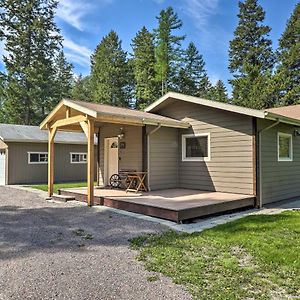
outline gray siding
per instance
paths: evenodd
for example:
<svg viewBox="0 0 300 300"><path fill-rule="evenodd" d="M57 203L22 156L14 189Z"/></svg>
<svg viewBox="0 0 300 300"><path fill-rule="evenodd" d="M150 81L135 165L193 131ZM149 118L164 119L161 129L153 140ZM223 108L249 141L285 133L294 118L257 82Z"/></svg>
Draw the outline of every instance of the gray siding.
<svg viewBox="0 0 300 300"><path fill-rule="evenodd" d="M47 152L47 143L9 143L8 146L9 151L8 160L9 158L8 167L8 184L22 184L43 183L47 183L47 164L28 164L28 152ZM70 152L87 152L87 145L81 145L55 144L54 178L55 182L64 182L81 181L86 180L87 170L87 164L71 164L70 159ZM95 175L96 173L96 166L95 168Z"/></svg>
<svg viewBox="0 0 300 300"><path fill-rule="evenodd" d="M262 175L262 194L263 204L269 203L294 197L300 196L300 137L293 136L293 161L278 161L278 153L277 136L278 132L288 133L293 135L295 127L285 124L280 124L262 133ZM258 130L268 126L273 123L270 121L262 120L258 120Z"/></svg>
<svg viewBox="0 0 300 300"><path fill-rule="evenodd" d="M170 188L174 188L178 187L178 129L163 127L149 136L150 164L148 169L150 178L149 177L151 190L165 189ZM148 127L147 130L148 132L154 129L156 127Z"/></svg>
<svg viewBox="0 0 300 300"><path fill-rule="evenodd" d="M250 117L190 103L179 101L157 112L163 115L188 122L193 126L188 130L180 130L178 143L179 143L178 163L179 173L179 187L205 190L246 194L254 194L254 173L253 148L253 119ZM184 162L181 158L181 135L188 133L210 133L211 151L211 161Z"/></svg>
<svg viewBox="0 0 300 300"><path fill-rule="evenodd" d="M124 129L125 137L121 141L126 143L126 149L119 149L119 170L126 169L132 169L138 171L142 171L143 167L142 127L136 126L123 126L119 125L107 124L100 128L100 157L99 180L99 184L100 186L104 184L104 138L117 137L120 133L120 127Z"/></svg>

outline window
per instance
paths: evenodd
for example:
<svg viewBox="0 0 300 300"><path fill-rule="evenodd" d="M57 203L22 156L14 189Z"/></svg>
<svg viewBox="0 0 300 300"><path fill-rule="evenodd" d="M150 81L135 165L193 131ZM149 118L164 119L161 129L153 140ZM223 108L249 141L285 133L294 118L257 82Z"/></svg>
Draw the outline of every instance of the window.
<svg viewBox="0 0 300 300"><path fill-rule="evenodd" d="M48 162L48 153L46 152L28 152L28 163L31 164L47 164Z"/></svg>
<svg viewBox="0 0 300 300"><path fill-rule="evenodd" d="M281 133L279 131L278 136L278 161L292 161L293 159L292 139L292 135L291 134Z"/></svg>
<svg viewBox="0 0 300 300"><path fill-rule="evenodd" d="M87 161L87 153L70 153L71 163L86 163Z"/></svg>
<svg viewBox="0 0 300 300"><path fill-rule="evenodd" d="M209 132L204 134L192 134L182 135L182 161L204 161L202 160L209 161L210 159L210 136Z"/></svg>

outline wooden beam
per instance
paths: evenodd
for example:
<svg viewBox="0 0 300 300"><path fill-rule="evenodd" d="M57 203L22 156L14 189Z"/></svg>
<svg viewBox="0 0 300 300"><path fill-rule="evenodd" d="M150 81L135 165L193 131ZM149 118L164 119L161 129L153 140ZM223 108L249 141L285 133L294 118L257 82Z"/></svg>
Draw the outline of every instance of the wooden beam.
<svg viewBox="0 0 300 300"><path fill-rule="evenodd" d="M57 128L53 128L52 130L51 127L48 131L49 135L48 140L48 195L50 198L53 194L54 176L54 138L57 131Z"/></svg>
<svg viewBox="0 0 300 300"><path fill-rule="evenodd" d="M87 122L81 122L79 123L81 127L87 138L88 138L88 126Z"/></svg>
<svg viewBox="0 0 300 300"><path fill-rule="evenodd" d="M97 186L101 185L100 184L100 128L98 128L97 141L97 170L96 168L97 172Z"/></svg>
<svg viewBox="0 0 300 300"><path fill-rule="evenodd" d="M88 145L87 164L88 164L87 169L87 185L88 191L87 189L88 197L88 205L91 206L94 204L94 120L89 119L87 120L88 130Z"/></svg>
<svg viewBox="0 0 300 300"><path fill-rule="evenodd" d="M66 119L57 120L51 127L51 128L55 128L61 127L78 123L83 122L87 120L86 116L81 115L77 115L79 116L70 117Z"/></svg>
<svg viewBox="0 0 300 300"><path fill-rule="evenodd" d="M70 107L66 107L66 117L67 119L71 117L71 108Z"/></svg>

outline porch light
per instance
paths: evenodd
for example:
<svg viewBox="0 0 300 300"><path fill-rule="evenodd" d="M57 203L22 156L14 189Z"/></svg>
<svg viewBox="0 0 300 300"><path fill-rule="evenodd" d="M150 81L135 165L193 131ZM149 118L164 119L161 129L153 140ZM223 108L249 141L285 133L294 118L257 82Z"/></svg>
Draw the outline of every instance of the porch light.
<svg viewBox="0 0 300 300"><path fill-rule="evenodd" d="M118 136L119 139L124 139L125 137L124 129L121 127L120 130L120 134Z"/></svg>

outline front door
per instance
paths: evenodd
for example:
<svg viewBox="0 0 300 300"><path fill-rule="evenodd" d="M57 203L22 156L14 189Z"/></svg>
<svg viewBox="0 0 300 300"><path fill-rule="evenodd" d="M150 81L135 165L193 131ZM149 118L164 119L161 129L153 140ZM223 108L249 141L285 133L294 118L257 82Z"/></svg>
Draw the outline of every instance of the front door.
<svg viewBox="0 0 300 300"><path fill-rule="evenodd" d="M106 176L105 181L105 185L109 185L109 181L110 177L114 174L118 174L118 164L119 160L118 143L118 139L119 138L116 137L112 138L106 138L105 141L105 151L106 155L105 160L105 172Z"/></svg>
<svg viewBox="0 0 300 300"><path fill-rule="evenodd" d="M6 183L6 175L5 177L6 173L6 151L2 149L0 149L0 185L5 185Z"/></svg>

